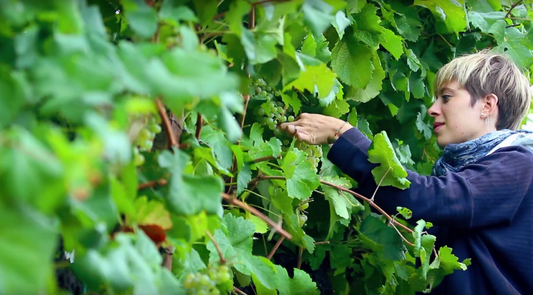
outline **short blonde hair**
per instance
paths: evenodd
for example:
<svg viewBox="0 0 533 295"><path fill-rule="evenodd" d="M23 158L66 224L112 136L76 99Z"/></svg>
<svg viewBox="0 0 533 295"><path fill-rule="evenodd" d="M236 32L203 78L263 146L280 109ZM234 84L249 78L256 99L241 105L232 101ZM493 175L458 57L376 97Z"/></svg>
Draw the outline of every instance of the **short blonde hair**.
<svg viewBox="0 0 533 295"><path fill-rule="evenodd" d="M502 54L491 53L487 50L476 53L465 55L454 59L439 70L436 75L434 82L435 97L438 97L440 89L450 82L457 81L464 89L468 91L472 98L471 105L473 106L477 101L489 94L495 94L498 98L499 116L496 123L496 130L507 129L515 130L519 128L522 120L528 112L531 102L531 93L529 80L512 61Z"/></svg>

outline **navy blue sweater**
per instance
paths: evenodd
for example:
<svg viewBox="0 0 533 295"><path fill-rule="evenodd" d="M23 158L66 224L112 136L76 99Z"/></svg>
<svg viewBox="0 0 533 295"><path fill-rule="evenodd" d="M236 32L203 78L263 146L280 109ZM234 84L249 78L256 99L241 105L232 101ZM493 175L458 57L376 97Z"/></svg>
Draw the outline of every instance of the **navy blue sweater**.
<svg viewBox="0 0 533 295"><path fill-rule="evenodd" d="M413 210L413 221L420 219L432 222L440 228L437 234L437 245L448 245L460 260L471 258L472 262L467 271L456 271L444 279L440 286L434 289L432 294L491 295L533 294L533 153L520 145L502 148L457 172L450 172L443 176L423 176L408 170L408 178L411 183L410 189L402 190L391 187L380 187L374 201L387 212L393 214L399 205ZM358 182L357 192L370 197L377 186L370 171L377 165L368 162L367 150L372 142L356 128L352 128L343 134L333 145L327 158L344 172Z"/></svg>

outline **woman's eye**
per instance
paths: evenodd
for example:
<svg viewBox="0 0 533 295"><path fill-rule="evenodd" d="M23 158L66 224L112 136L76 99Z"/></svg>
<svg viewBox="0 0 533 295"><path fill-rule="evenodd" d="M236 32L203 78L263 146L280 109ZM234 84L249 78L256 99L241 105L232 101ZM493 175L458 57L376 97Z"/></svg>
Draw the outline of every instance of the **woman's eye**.
<svg viewBox="0 0 533 295"><path fill-rule="evenodd" d="M448 102L448 101L451 97L451 95L443 95L441 96L444 102Z"/></svg>

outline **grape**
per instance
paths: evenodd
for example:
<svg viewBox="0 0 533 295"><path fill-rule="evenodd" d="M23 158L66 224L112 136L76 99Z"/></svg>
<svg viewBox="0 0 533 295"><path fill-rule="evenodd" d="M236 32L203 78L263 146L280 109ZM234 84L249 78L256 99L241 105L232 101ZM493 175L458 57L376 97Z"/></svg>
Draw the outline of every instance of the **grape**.
<svg viewBox="0 0 533 295"><path fill-rule="evenodd" d="M286 138L283 142L283 145L288 146L290 143L291 142L287 139Z"/></svg>
<svg viewBox="0 0 533 295"><path fill-rule="evenodd" d="M157 124L151 124L150 127L150 131L154 133L155 134L157 134L161 132L162 130L161 126Z"/></svg>
<svg viewBox="0 0 533 295"><path fill-rule="evenodd" d="M305 210L309 207L309 203L307 202L305 202L299 206L299 209L304 210Z"/></svg>
<svg viewBox="0 0 533 295"><path fill-rule="evenodd" d="M186 277L184 281L184 286L186 289L186 294L197 294L220 295L222 291L226 292L230 290L225 290L227 287L227 285L232 286L232 280L230 270L226 265L222 265L217 267L211 266L203 271L195 273L189 273ZM228 282L231 282L231 284L225 284Z"/></svg>
<svg viewBox="0 0 533 295"><path fill-rule="evenodd" d="M259 116L264 116L265 114L265 110L263 108L259 108L257 112Z"/></svg>
<svg viewBox="0 0 533 295"><path fill-rule="evenodd" d="M289 117L288 115L288 120L289 122L293 122L295 119L295 117L291 115Z"/></svg>
<svg viewBox="0 0 533 295"><path fill-rule="evenodd" d="M286 122L287 121L287 117L284 115L280 117L282 118L278 119L282 122Z"/></svg>
<svg viewBox="0 0 533 295"><path fill-rule="evenodd" d="M153 116L154 119L156 124L161 124L162 122L161 116Z"/></svg>
<svg viewBox="0 0 533 295"><path fill-rule="evenodd" d="M321 158L323 154L322 155L322 150L320 146L315 145L311 145L301 141L300 141L294 146L297 148L303 151L307 154L307 161L308 161L313 165L315 169L317 168Z"/></svg>
<svg viewBox="0 0 533 295"><path fill-rule="evenodd" d="M138 136L138 140L143 141L148 139L152 136L150 134L151 132L149 130L144 128L140 131Z"/></svg>
<svg viewBox="0 0 533 295"><path fill-rule="evenodd" d="M200 275L200 277L199 281L200 285L206 286L210 286L212 283L212 282L209 276L205 274L201 274L203 275Z"/></svg>
<svg viewBox="0 0 533 295"><path fill-rule="evenodd" d="M260 93L261 96L267 97L267 92L264 90L263 89Z"/></svg>
<svg viewBox="0 0 533 295"><path fill-rule="evenodd" d="M134 165L136 166L140 166L144 164L145 159L143 155L139 153L134 154Z"/></svg>
<svg viewBox="0 0 533 295"><path fill-rule="evenodd" d="M299 221L298 219L299 225L301 228L307 221L308 217L306 215L302 214L300 215L299 216Z"/></svg>
<svg viewBox="0 0 533 295"><path fill-rule="evenodd" d="M259 86L255 88L255 92L256 94L260 94L262 91L261 86L260 88Z"/></svg>
<svg viewBox="0 0 533 295"><path fill-rule="evenodd" d="M153 145L153 141L151 140L146 140L142 142L139 146L143 149L147 151L151 150L151 149Z"/></svg>

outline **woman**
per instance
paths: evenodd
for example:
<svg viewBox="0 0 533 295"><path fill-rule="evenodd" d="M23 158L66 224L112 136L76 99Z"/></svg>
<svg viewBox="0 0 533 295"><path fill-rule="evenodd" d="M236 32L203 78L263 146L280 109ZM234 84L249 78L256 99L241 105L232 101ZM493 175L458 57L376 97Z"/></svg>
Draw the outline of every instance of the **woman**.
<svg viewBox="0 0 533 295"><path fill-rule="evenodd" d="M434 118L434 130L439 146L444 148L443 156L435 162L432 176L423 176L408 170L408 179L412 182L409 189L401 190L390 187L379 188L375 202L389 213L394 213L397 206L407 207L413 211L412 220L422 219L433 222L439 229L437 236L439 245L449 245L460 260L471 258L472 264L467 271L457 271L449 275L431 294L492 294L533 294L533 138L528 131L516 131L530 106L531 96L528 80L513 63L503 56L483 52L456 58L438 71L435 81L435 101L427 112ZM371 171L376 165L368 162L367 151L371 143L358 129L339 119L315 114L302 114L297 121L282 124L280 128L302 140L312 144L333 143L328 158L344 172L358 182L358 192L370 196L376 187Z"/></svg>

